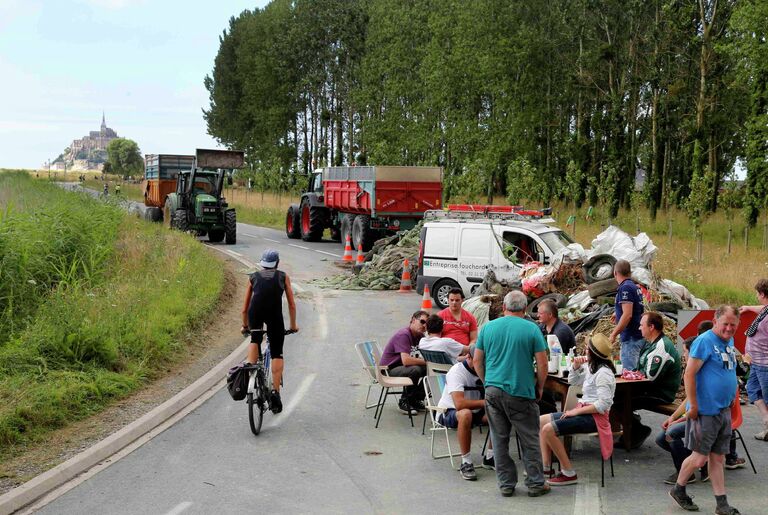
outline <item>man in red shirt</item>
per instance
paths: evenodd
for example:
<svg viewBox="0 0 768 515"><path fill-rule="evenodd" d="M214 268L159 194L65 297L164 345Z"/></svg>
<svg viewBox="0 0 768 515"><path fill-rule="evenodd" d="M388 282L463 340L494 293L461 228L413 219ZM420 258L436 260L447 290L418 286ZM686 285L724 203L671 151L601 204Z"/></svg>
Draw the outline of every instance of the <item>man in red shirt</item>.
<svg viewBox="0 0 768 515"><path fill-rule="evenodd" d="M461 307L464 297L462 289L458 288L454 288L449 292L448 299L449 307L439 312L438 316L444 320L444 324L442 333L442 337L452 338L465 346L476 342L478 334L478 328L476 319L473 315Z"/></svg>

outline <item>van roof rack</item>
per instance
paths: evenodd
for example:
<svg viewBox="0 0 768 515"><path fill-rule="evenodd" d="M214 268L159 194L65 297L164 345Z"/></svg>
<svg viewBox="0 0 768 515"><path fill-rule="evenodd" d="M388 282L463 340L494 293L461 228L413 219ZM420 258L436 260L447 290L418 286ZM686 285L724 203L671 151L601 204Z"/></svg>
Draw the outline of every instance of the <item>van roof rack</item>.
<svg viewBox="0 0 768 515"><path fill-rule="evenodd" d="M485 205L477 204L449 204L445 210L429 210L424 213L424 219L444 219L477 220L487 219L537 222L545 224L556 222L551 216L552 208L546 208L539 210L530 210L520 206Z"/></svg>

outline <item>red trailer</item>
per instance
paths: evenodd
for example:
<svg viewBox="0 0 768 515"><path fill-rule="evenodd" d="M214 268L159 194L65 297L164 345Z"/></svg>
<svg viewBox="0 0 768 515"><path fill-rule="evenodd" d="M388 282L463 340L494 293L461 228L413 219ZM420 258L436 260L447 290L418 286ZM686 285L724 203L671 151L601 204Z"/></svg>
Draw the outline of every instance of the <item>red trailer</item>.
<svg viewBox="0 0 768 515"><path fill-rule="evenodd" d="M367 251L376 239L397 231L412 228L423 216L424 211L442 208L442 169L438 167L362 166L334 167L318 169L311 175L309 191L303 194L300 205L290 205L286 219L286 232L289 238L301 238L308 242L321 239L324 229L330 228L332 239L344 242L349 233L354 247L362 246Z"/></svg>

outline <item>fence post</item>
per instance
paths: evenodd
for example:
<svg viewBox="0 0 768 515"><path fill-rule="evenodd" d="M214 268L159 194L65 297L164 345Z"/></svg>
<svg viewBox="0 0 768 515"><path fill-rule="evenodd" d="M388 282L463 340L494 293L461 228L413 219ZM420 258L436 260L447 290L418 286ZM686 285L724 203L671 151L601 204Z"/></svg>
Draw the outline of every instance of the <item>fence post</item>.
<svg viewBox="0 0 768 515"><path fill-rule="evenodd" d="M672 230L673 222L672 218L669 218L668 221L668 243L671 243L672 237Z"/></svg>
<svg viewBox="0 0 768 515"><path fill-rule="evenodd" d="M697 260L700 264L703 260L703 254L702 235L701 231L697 229L697 236L696 240L697 250Z"/></svg>
<svg viewBox="0 0 768 515"><path fill-rule="evenodd" d="M636 215L636 234L639 234L640 232L640 219L639 215L640 214Z"/></svg>
<svg viewBox="0 0 768 515"><path fill-rule="evenodd" d="M744 233L744 245L745 251L748 251L749 228L748 224L745 226Z"/></svg>
<svg viewBox="0 0 768 515"><path fill-rule="evenodd" d="M768 220L764 225L762 248L765 251L768 246Z"/></svg>
<svg viewBox="0 0 768 515"><path fill-rule="evenodd" d="M727 253L729 256L731 252L732 232L732 228L733 227L729 226L727 236Z"/></svg>

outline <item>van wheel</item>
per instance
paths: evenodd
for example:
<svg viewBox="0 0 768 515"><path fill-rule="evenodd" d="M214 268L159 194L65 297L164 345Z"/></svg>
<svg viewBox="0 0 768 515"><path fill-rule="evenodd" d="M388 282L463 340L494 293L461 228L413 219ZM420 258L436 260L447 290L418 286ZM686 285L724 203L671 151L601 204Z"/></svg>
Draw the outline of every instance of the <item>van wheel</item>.
<svg viewBox="0 0 768 515"><path fill-rule="evenodd" d="M448 307L448 295L451 290L459 287L458 283L450 279L441 279L435 283L431 291L431 293L437 307L441 309L444 309Z"/></svg>

